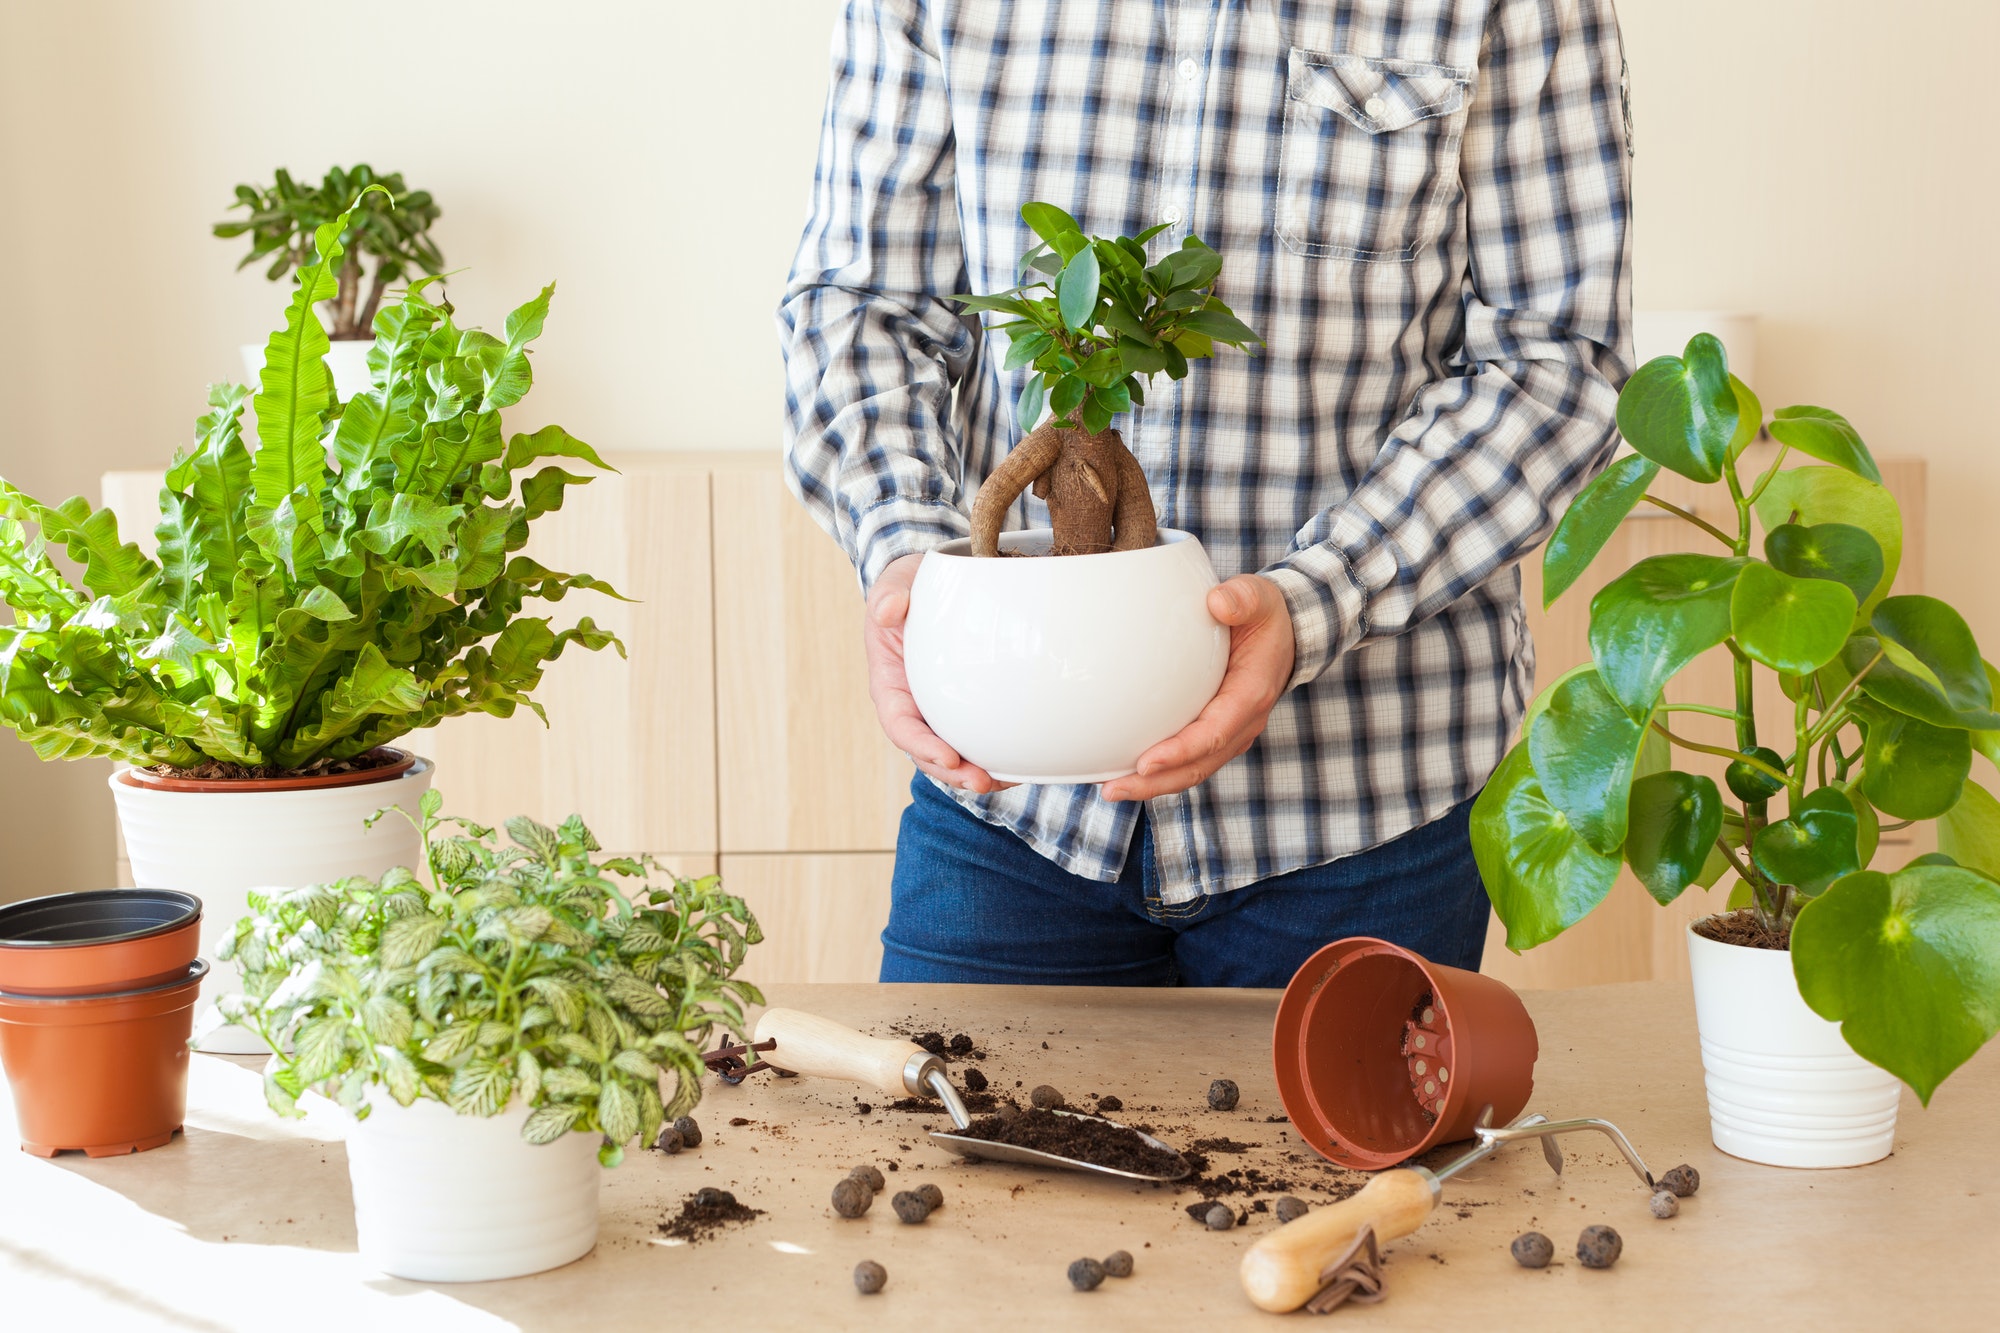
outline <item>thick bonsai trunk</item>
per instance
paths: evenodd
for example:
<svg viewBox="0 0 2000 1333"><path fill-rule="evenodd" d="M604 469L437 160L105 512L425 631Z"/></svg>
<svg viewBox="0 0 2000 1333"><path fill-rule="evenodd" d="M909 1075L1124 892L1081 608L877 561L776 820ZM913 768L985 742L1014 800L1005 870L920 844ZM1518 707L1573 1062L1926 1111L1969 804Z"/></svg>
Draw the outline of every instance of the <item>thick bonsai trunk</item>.
<svg viewBox="0 0 2000 1333"><path fill-rule="evenodd" d="M971 545L975 556L999 556L999 533L1007 510L1030 484L1035 494L1048 502L1053 530L1053 555L1071 555L1151 548L1158 540L1157 518L1142 469L1114 429L1088 436L1076 423L1051 421L1033 431L983 484L973 502Z"/></svg>

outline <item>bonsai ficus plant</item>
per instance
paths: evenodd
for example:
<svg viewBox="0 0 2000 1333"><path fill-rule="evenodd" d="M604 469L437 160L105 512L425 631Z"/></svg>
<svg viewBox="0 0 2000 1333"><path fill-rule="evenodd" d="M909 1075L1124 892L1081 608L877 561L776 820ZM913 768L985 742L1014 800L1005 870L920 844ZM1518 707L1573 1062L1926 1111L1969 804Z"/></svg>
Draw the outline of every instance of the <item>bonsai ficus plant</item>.
<svg viewBox="0 0 2000 1333"><path fill-rule="evenodd" d="M554 458L605 466L592 449L557 426L507 438L500 416L530 389L529 345L541 332L553 287L508 315L501 337L460 327L420 280L377 316L371 388L343 404L334 400L315 303L333 292L350 215L342 212L317 229L315 259L301 268L283 327L270 336L254 409L260 447L246 448L241 428L246 389L216 386L192 444L175 459L160 494L157 561L121 539L115 515L78 497L49 507L0 480L0 589L15 621L0 630L0 718L47 759L97 756L217 777L318 772L448 716L474 711L510 716L568 644L595 650L617 641L587 617L563 631L522 611L529 598L560 600L570 589L612 590L589 575L554 572L519 553L536 518L561 506L565 487L588 479L537 461ZM81 567L80 589L54 561L44 543L62 547Z"/></svg>
<svg viewBox="0 0 2000 1333"><path fill-rule="evenodd" d="M1556 528L1543 560L1546 602L1570 589L1632 508L1643 499L1688 521L1704 549L1643 559L1602 588L1590 602L1591 662L1554 681L1529 707L1523 741L1507 754L1475 805L1472 833L1478 863L1513 950L1539 945L1577 922L1605 897L1624 864L1661 904L1734 871L1732 941L1788 949L1800 994L1864 1058L1905 1080L1924 1100L2000 1026L2000 804L1970 775L1975 755L2000 764L1996 677L1962 616L1935 597L1890 594L1904 542L1899 512L1858 432L1837 413L1811 405L1779 408L1767 426L1779 452L1762 473L1744 476L1738 462L1765 422L1760 400L1728 371L1723 345L1707 334L1639 369L1619 396L1617 425L1636 453L1620 458L1583 490ZM1662 468L1726 490L1731 521L1717 526L1648 491ZM1669 700L1670 682L1700 654L1725 651L1733 664L1733 698ZM1903 866L1875 867L1882 828L1935 819L1941 851ZM1773 671L1793 714L1784 736L1760 736L1752 702L1756 677ZM1726 759L1725 784L1674 767L1676 749ZM1730 742L1716 745L1688 737L1690 714L1724 719Z"/></svg>
<svg viewBox="0 0 2000 1333"><path fill-rule="evenodd" d="M1086 235L1072 215L1046 202L1024 204L1020 215L1040 240L1021 260L1021 273L1042 275L1038 280L997 295L955 297L969 308L1013 317L993 327L1010 334L1004 369L1030 368L1015 407L1024 438L980 487L971 510L971 548L975 556L999 556L999 533L1007 511L1028 487L1049 506L1055 556L1150 548L1157 542L1157 520L1143 471L1110 421L1144 399L1144 382L1155 373L1182 380L1191 361L1211 356L1216 343L1245 348L1262 341L1213 292L1223 259L1194 235L1156 263L1149 263L1144 247L1165 225L1115 239Z"/></svg>
<svg viewBox="0 0 2000 1333"><path fill-rule="evenodd" d="M734 975L762 933L745 902L724 892L716 876L693 880L668 875L649 857L599 857L599 843L574 815L554 829L525 818L507 820L508 846L489 828L439 816L441 797L428 791L419 817L429 883L409 871L249 896L253 912L239 921L221 951L243 973L244 991L219 1000L222 1018L253 1028L274 1050L263 1079L268 1102L280 1115L299 1116L298 1097L316 1087L362 1119L379 1091L404 1106L427 1097L462 1115L493 1116L519 1097L529 1110L521 1135L539 1145L578 1130L603 1134L598 1160L614 1167L635 1135L645 1142L700 1100L703 1043L714 1027L745 1031L743 1007L764 1002L756 987Z"/></svg>
<svg viewBox="0 0 2000 1333"><path fill-rule="evenodd" d="M215 224L213 234L226 239L248 234L253 245L237 266L238 270L270 257L265 276L275 282L316 262L318 228L339 217L345 222L338 238L343 256L329 298L330 339L359 340L370 338L377 312L392 285L418 273L435 276L444 273L444 258L428 232L442 212L429 192L407 189L401 173L378 174L365 163L350 168L332 167L317 187L298 182L281 167L270 186L237 185L232 209L246 209L246 215ZM373 272L363 272L370 260Z"/></svg>

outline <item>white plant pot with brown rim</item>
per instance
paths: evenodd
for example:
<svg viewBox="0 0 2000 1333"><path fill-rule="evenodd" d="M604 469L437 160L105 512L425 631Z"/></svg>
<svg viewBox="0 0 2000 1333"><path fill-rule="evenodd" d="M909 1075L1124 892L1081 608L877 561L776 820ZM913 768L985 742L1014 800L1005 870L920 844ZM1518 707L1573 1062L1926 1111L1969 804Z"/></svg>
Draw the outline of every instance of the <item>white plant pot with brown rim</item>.
<svg viewBox="0 0 2000 1333"><path fill-rule="evenodd" d="M412 756L414 763L385 777L378 771L266 783L149 783L127 770L112 774L110 782L135 887L182 890L204 900L199 953L212 967L195 1020L200 1051L254 1055L269 1048L240 1026L207 1029L217 998L241 990L238 969L218 962L215 951L249 909L247 894L254 889L301 887L357 875L378 878L396 865L419 868L422 844L413 824L393 813L367 828L366 820L378 810L395 805L415 817L434 770L429 760Z"/></svg>
<svg viewBox="0 0 2000 1333"><path fill-rule="evenodd" d="M1710 941L1690 928L1687 941L1714 1146L1732 1156L1769 1165L1811 1168L1851 1167L1878 1161L1891 1153L1902 1084L1895 1076L1854 1054L1836 1024L1814 1013L1799 994L1789 953Z"/></svg>
<svg viewBox="0 0 2000 1333"><path fill-rule="evenodd" d="M370 374L366 358L373 343L371 339L333 340L324 358L332 377L335 395L339 401L345 402L370 386ZM265 355L264 343L242 344L240 348L248 384L254 389L259 385Z"/></svg>
<svg viewBox="0 0 2000 1333"><path fill-rule="evenodd" d="M904 663L913 698L928 725L964 757L1001 780L1022 783L1098 783L1133 773L1140 754L1190 723L1216 694L1227 664L1230 632L1209 615L1205 599L1218 580L1199 541L1187 532L1161 529L1159 545L1143 550L1038 558L975 558L963 539L928 553L918 567L903 637ZM1002 534L1002 551L1047 552L1052 538L1047 529Z"/></svg>
<svg viewBox="0 0 2000 1333"><path fill-rule="evenodd" d="M372 1090L370 1115L349 1128L346 1143L360 1256L368 1267L392 1276L426 1282L472 1282L523 1276L572 1262L593 1249L598 1233L601 1168L597 1158L598 1134L570 1133L547 1145L533 1145L519 1137L529 1111L519 1100L492 1118L457 1114L437 1101L422 1099L402 1108L381 1087Z"/></svg>

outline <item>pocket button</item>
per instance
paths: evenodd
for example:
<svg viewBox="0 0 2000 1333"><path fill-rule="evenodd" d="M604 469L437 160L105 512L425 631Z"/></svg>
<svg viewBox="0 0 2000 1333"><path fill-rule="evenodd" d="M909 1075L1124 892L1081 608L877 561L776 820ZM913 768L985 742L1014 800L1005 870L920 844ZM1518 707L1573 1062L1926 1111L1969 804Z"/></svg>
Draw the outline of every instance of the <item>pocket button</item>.
<svg viewBox="0 0 2000 1333"><path fill-rule="evenodd" d="M1364 112L1370 119L1380 120L1386 110L1386 105L1382 98L1376 97L1370 97L1365 103L1363 108Z"/></svg>

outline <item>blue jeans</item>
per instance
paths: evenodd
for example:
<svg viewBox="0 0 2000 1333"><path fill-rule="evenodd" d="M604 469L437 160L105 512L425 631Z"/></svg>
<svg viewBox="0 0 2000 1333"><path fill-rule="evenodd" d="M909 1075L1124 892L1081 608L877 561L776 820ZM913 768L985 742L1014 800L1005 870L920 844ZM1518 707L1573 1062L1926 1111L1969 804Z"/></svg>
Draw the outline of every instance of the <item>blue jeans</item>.
<svg viewBox="0 0 2000 1333"><path fill-rule="evenodd" d="M912 785L914 800L902 816L880 978L884 982L1281 987L1316 949L1337 939L1361 934L1391 940L1439 963L1477 970L1483 950L1490 910L1468 840L1471 800L1393 841L1331 863L1281 874L1233 891L1180 904L1161 902L1150 825L1144 817L1119 881L1110 884L1075 875L1046 859L1013 833L983 822L918 774Z"/></svg>

